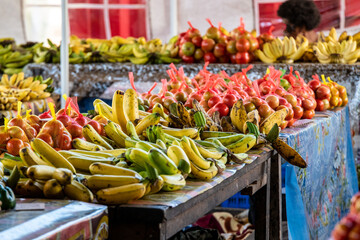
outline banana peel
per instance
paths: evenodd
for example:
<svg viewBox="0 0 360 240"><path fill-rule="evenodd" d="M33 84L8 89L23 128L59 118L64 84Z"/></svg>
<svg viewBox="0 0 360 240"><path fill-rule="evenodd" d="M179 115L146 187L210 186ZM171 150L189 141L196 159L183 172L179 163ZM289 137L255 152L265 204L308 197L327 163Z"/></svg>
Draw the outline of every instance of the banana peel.
<svg viewBox="0 0 360 240"><path fill-rule="evenodd" d="M307 167L307 163L306 162L296 150L291 147L277 136L279 136L279 128L277 124L275 123L268 135L266 135L265 139L270 142L272 146L286 161L295 166L297 166L301 168L305 168Z"/></svg>
<svg viewBox="0 0 360 240"><path fill-rule="evenodd" d="M242 133L245 133L247 129L246 120L247 122L247 113L244 106L243 101L242 99L239 99L233 106L230 113L230 116L232 124Z"/></svg>
<svg viewBox="0 0 360 240"><path fill-rule="evenodd" d="M283 109L277 111L272 114L263 121L260 126L260 132L264 134L269 134L272 128L275 124L280 125L285 119L288 113L288 109L287 108L283 108Z"/></svg>

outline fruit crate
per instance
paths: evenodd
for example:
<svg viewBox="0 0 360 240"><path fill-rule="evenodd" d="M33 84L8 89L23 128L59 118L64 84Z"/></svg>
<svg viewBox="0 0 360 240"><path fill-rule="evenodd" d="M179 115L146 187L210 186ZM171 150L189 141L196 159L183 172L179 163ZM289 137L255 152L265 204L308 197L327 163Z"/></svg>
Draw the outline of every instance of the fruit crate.
<svg viewBox="0 0 360 240"><path fill-rule="evenodd" d="M234 208L249 209L250 207L249 196L247 195L241 195L240 192L238 192L227 200L223 202L220 206L222 207L229 208Z"/></svg>

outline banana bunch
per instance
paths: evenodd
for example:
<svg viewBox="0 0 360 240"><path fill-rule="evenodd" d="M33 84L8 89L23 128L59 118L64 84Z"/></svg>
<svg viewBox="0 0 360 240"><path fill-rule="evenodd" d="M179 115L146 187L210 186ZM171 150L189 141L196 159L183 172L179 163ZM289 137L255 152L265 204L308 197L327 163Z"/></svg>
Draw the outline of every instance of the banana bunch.
<svg viewBox="0 0 360 240"><path fill-rule="evenodd" d="M7 45L7 46L0 48L0 64L2 72L6 74L15 74L21 72L24 66L32 61L33 57L33 54L29 51L13 51L12 46L13 45Z"/></svg>
<svg viewBox="0 0 360 240"><path fill-rule="evenodd" d="M333 40L325 42L320 41L315 45L313 47L314 52L317 58L320 63L342 63L351 64L356 62L360 56L360 49L357 49L357 42L351 39L347 40L343 40L341 43L338 41L334 41L333 37L329 36L328 37Z"/></svg>
<svg viewBox="0 0 360 240"><path fill-rule="evenodd" d="M308 42L307 38L303 36L299 36L296 40L292 37L288 38L289 37L284 37L284 39L277 38L270 42L263 44L263 50L255 50L255 54L262 62L267 63L273 63L277 62L288 63L292 63L300 59L303 55L307 49L309 43Z"/></svg>
<svg viewBox="0 0 360 240"><path fill-rule="evenodd" d="M24 78L24 73L20 72L19 74L14 74L9 78L8 74L3 74L1 79L0 86L0 101L2 105L0 105L1 110L13 109L16 108L17 101L27 101L46 98L51 96L53 89L50 85L52 84L53 80L50 78L43 80L42 76Z"/></svg>

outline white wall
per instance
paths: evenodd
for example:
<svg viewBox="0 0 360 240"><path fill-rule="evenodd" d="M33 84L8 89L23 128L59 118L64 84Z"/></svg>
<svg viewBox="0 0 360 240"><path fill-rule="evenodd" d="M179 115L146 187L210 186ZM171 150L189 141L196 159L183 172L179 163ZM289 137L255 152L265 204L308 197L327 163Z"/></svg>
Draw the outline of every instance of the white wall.
<svg viewBox="0 0 360 240"><path fill-rule="evenodd" d="M187 21L190 21L194 27L199 29L202 34L204 35L209 25L205 19L209 18L216 27L221 20L222 26L229 31L240 25L240 17L245 18L245 26L246 30L250 31L255 28L254 21L253 4L253 0L177 0L177 7L178 11L177 18L178 23L177 27L179 32L185 32L188 28ZM157 37L165 41L171 38L170 29L170 7L169 0L149 0L150 7L151 31L151 37Z"/></svg>
<svg viewBox="0 0 360 240"><path fill-rule="evenodd" d="M25 39L22 23L23 23L22 19L22 15L21 4L22 0L1 0L0 15L0 38L10 37L15 38L16 41L22 43L26 40Z"/></svg>

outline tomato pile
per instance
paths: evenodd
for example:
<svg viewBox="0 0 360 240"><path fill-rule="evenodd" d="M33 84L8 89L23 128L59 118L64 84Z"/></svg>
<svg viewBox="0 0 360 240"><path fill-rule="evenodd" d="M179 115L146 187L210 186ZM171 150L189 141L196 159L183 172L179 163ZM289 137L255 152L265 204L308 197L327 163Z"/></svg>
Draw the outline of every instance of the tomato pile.
<svg viewBox="0 0 360 240"><path fill-rule="evenodd" d="M148 111L152 111L152 107L157 103L162 104L168 111L171 104L177 102L182 102L187 108L193 108L193 101L195 98L210 116L219 111L220 117L228 116L231 108L237 100L241 98L244 102L245 108L248 113L256 109L262 121L275 112L284 108L288 108L288 114L281 126L282 129L292 126L297 119L309 119L313 118L315 114L315 110L322 111L336 107L345 106L347 102L346 88L334 82L322 83L315 84L315 80L310 81L307 85L301 75L291 67L289 73L269 67L266 74L261 78L252 81L247 77L247 73L252 67L251 65L247 68L230 76L224 71L214 74L206 70L207 62L203 68L192 80L185 75L182 67L178 69L172 64L167 72L171 80L162 79L162 90L157 94L152 94L151 92L155 86L147 93L142 94L142 97L149 107ZM321 103L325 104L328 103L325 108ZM337 105L333 104L335 101Z"/></svg>
<svg viewBox="0 0 360 240"><path fill-rule="evenodd" d="M201 35L199 30L193 27L189 21L188 23L190 27L187 31L180 34L177 41L176 45L179 46L179 57L186 63L191 63L203 61L211 63L232 63L245 64L255 60L255 55L252 53L266 42L270 41L274 38L271 32L273 28L268 32L261 35L256 38L256 33L245 31L243 20L241 17L240 26L234 29L230 32L223 28L220 22L218 27L215 27L209 19L205 19L209 22L210 26L207 30L204 36Z"/></svg>

